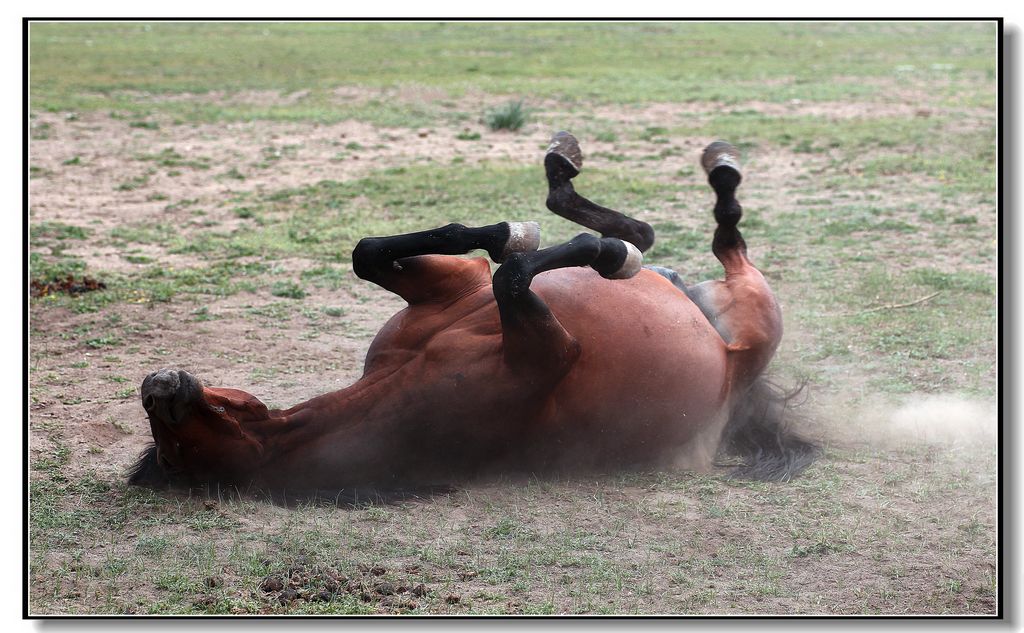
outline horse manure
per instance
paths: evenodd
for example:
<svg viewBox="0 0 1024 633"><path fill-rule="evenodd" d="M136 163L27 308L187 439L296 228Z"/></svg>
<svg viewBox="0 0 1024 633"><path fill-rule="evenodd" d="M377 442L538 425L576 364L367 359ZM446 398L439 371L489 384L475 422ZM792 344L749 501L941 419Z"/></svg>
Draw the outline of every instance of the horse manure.
<svg viewBox="0 0 1024 633"><path fill-rule="evenodd" d="M376 590L379 594L387 596L394 595L396 592L395 587L389 582L385 581L385 582L380 583L376 586Z"/></svg>
<svg viewBox="0 0 1024 633"><path fill-rule="evenodd" d="M214 597L206 595L199 598L193 602L193 606L199 608L206 608L214 605L217 601Z"/></svg>
<svg viewBox="0 0 1024 633"><path fill-rule="evenodd" d="M426 595L429 591L427 587L421 583L412 589L412 593L418 597L422 597Z"/></svg>
<svg viewBox="0 0 1024 633"><path fill-rule="evenodd" d="M282 579L276 576L268 576L261 582L260 588L265 592L281 591L284 587Z"/></svg>
<svg viewBox="0 0 1024 633"><path fill-rule="evenodd" d="M37 297L42 297L57 293L63 293L71 295L77 295L92 291L105 289L107 284L88 277L77 278L69 274L66 278L47 282L43 282L36 280L31 281L31 295Z"/></svg>
<svg viewBox="0 0 1024 633"><path fill-rule="evenodd" d="M357 581L349 581L346 586L346 591L350 593L356 593L361 592L365 589L362 583Z"/></svg>
<svg viewBox="0 0 1024 633"><path fill-rule="evenodd" d="M461 600L460 596L452 594L447 596L445 600L447 604L458 604Z"/></svg>
<svg viewBox="0 0 1024 633"><path fill-rule="evenodd" d="M280 604L287 604L297 599L298 597L298 593L294 588L289 587L282 591L279 597Z"/></svg>
<svg viewBox="0 0 1024 633"><path fill-rule="evenodd" d="M322 590L313 596L312 599L313 601L324 602L330 602L333 596L333 592L326 590Z"/></svg>
<svg viewBox="0 0 1024 633"><path fill-rule="evenodd" d="M473 571L463 571L458 573L460 580L465 581L473 578L477 576L479 572Z"/></svg>
<svg viewBox="0 0 1024 633"><path fill-rule="evenodd" d="M206 578L204 582L208 588L215 588L220 586L224 583L221 578L216 576L212 576Z"/></svg>

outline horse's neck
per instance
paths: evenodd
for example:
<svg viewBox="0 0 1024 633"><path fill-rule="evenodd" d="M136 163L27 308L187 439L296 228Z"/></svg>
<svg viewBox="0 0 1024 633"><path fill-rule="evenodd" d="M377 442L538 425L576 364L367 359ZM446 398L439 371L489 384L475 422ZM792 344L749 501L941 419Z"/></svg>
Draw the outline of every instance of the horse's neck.
<svg viewBox="0 0 1024 633"><path fill-rule="evenodd" d="M299 448L304 448L328 435L353 431L378 415L375 411L386 397L382 392L386 390L381 380L365 377L349 387L316 397L285 410L271 411L266 420L250 422L246 426L246 430L262 443L267 458Z"/></svg>

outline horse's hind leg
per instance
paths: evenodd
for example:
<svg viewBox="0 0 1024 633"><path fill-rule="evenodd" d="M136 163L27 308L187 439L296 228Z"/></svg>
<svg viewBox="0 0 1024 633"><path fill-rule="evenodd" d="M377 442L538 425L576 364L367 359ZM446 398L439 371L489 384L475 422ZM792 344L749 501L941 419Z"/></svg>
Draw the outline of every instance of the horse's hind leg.
<svg viewBox="0 0 1024 633"><path fill-rule="evenodd" d="M494 262L503 262L512 253L535 250L539 246L540 234L538 225L533 222L504 222L474 229L456 223L435 229L388 237L370 237L362 239L353 250L353 270L358 277L377 284L403 297L410 304L442 298L456 294L466 285L481 277L481 269L471 261L457 258L433 257L429 255L461 255L477 249L485 250Z"/></svg>
<svg viewBox="0 0 1024 633"><path fill-rule="evenodd" d="M598 205L578 194L571 183L571 179L578 175L582 167L583 160L577 139L567 132L562 131L554 135L545 157L545 167L549 188L549 193L546 204L551 211L576 223L601 233L603 237L617 238L631 243L643 253L654 244L654 231L650 225L613 210Z"/></svg>
<svg viewBox="0 0 1024 633"><path fill-rule="evenodd" d="M736 199L735 193L742 179L738 159L738 151L730 144L723 141L716 141L708 146L703 153L701 161L709 182L716 194L716 203L713 212L717 225L712 244L712 251L722 263L728 273L730 268L737 268L750 263L746 256L747 252L746 244L737 226L742 216L742 207Z"/></svg>
<svg viewBox="0 0 1024 633"><path fill-rule="evenodd" d="M683 290L699 307L722 336L735 359L736 378L742 381L753 380L766 366L782 336L782 322L780 309L764 277L747 258L747 247L738 227L743 209L734 195L742 179L738 161L738 152L732 145L718 140L705 149L701 161L716 196L714 215L717 225L712 244L712 251L722 264L726 274L725 280L704 282Z"/></svg>
<svg viewBox="0 0 1024 633"><path fill-rule="evenodd" d="M589 266L607 279L625 279L633 276L641 269L642 255L634 245L616 238L600 238L584 233L563 244L532 252L513 254L493 275L493 289L499 310L502 325L505 359L512 365L526 364L550 370L555 374L560 374L569 368L579 353L579 343L562 326L541 298L530 289L531 282L537 274L558 268Z"/></svg>

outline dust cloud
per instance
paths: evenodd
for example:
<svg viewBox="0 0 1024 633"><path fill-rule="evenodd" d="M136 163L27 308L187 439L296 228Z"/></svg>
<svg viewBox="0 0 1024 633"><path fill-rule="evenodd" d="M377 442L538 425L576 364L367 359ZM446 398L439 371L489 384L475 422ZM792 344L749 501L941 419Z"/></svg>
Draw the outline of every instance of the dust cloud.
<svg viewBox="0 0 1024 633"><path fill-rule="evenodd" d="M874 445L929 445L985 449L994 449L997 441L998 414L995 401L988 401L949 394L917 394L884 401L880 400L848 408L845 416L837 417L834 409L828 417L844 428L842 435L849 433L851 437ZM844 417L847 423L838 423Z"/></svg>

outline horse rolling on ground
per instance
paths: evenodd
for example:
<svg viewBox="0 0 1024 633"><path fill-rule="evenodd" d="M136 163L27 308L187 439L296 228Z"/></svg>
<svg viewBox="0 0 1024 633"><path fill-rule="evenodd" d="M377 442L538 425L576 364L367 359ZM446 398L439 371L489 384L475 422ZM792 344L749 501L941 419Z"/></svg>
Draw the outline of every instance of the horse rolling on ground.
<svg viewBox="0 0 1024 633"><path fill-rule="evenodd" d="M354 274L401 296L409 305L385 323L368 350L362 377L353 385L283 410L269 410L258 398L238 389L207 387L188 372L167 368L146 376L140 391L155 440L129 472L129 482L138 485L226 485L270 491L400 490L404 487L447 484L488 473L605 471L630 467L708 469L723 455L738 460L731 474L761 480L787 480L802 471L816 456L818 448L789 430L783 419L788 397L762 378L783 333L780 309L762 274L751 264L737 224L743 213L734 193L741 180L736 150L724 141L711 144L700 159L716 195L713 252L725 269L725 279L688 286L670 269L642 266L642 254L655 242L651 226L593 203L575 192L572 182L583 164L577 140L564 131L555 136L545 158L549 209L602 235L582 233L565 243L539 250L540 232L537 223L505 222L473 229L456 223L419 233L361 239L353 253ZM500 265L492 277L487 259L457 257L481 248Z"/></svg>

